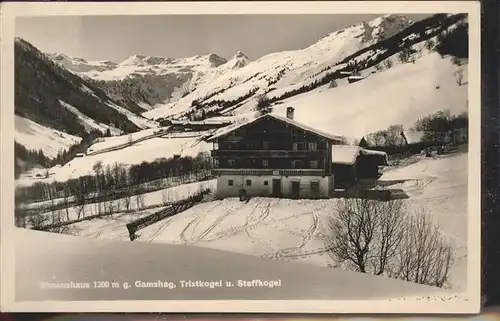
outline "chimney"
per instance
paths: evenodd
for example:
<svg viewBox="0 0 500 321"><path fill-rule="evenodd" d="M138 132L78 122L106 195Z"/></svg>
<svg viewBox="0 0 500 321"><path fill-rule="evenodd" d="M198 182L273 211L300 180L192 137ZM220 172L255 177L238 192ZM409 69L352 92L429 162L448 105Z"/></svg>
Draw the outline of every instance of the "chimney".
<svg viewBox="0 0 500 321"><path fill-rule="evenodd" d="M294 119L294 110L296 110L292 107L287 107L286 117L292 120Z"/></svg>

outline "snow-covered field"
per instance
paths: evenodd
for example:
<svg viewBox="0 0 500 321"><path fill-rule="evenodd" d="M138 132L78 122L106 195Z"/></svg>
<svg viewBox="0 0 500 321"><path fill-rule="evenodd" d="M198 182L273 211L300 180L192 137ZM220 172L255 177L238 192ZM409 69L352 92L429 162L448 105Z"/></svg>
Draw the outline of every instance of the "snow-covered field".
<svg viewBox="0 0 500 321"><path fill-rule="evenodd" d="M335 200L295 200L264 198L253 198L248 204L239 202L236 198L200 204L180 214L139 231L140 236L138 240L151 241L151 234L158 234L152 241L181 244L189 244L287 260L298 260L309 263L325 266L332 262L325 249L325 221L333 212ZM411 166L399 168L385 174L381 179L385 181L404 179L410 181L391 187L401 188L411 197L406 201L411 209L418 210L423 208L427 209L455 245L456 256L451 281L453 290L460 291L465 290L467 251L467 153L454 156L446 156L435 159L424 158ZM161 227L162 233L155 232Z"/></svg>
<svg viewBox="0 0 500 321"><path fill-rule="evenodd" d="M333 263L327 251L326 233L325 229L328 217L334 215L336 199L322 200L297 200L266 198L253 198L247 203L243 203L236 199L230 199L201 203L177 215L147 227L137 232L139 236L138 241L193 245L276 259L302 262L320 266L328 266ZM402 188L409 197L406 201L411 210L427 209L454 245L456 256L450 281L453 291L466 291L467 237L467 153L455 155L432 158L419 157L418 161L408 166L402 166L386 172L381 179L387 184L395 183L390 188ZM98 219L94 225L93 221L86 222L86 230L77 235L95 235L103 239L114 238L114 231L124 224L120 221L103 223ZM161 192L150 193L151 202L161 202ZM215 184L214 180L208 184ZM128 216L119 216L124 219Z"/></svg>
<svg viewBox="0 0 500 321"><path fill-rule="evenodd" d="M294 313L318 308L318 304L307 306L308 300L375 300L378 308L368 311L364 302L359 301L359 307L368 312L395 310L394 303L384 300L404 300L410 312L426 312L439 307L442 312L457 312L457 304L461 310L472 312L471 299L440 289L367 274L268 260L261 258L193 246L181 246L165 244L147 244L140 242L111 242L19 229L14 229L15 238L16 294L23 301L52 301L77 300L81 301L98 300L134 300L139 297L146 300L158 300L195 299L204 300L276 300L307 300L291 309ZM82 291L74 288L63 291L47 291L39 288L37 280L44 279L58 281L74 279L75 272L83 280L92 280L97 275L106 280L163 280L165 275L178 284L178 280L282 280L281 285L270 290L269 287L241 288L237 287L206 289L182 288L178 286L175 291L167 291L163 288L138 288L127 291ZM321 304L321 311L326 313L342 311L349 312L340 305ZM27 251L36 243L38 251ZM281 307L290 312L290 305ZM124 231L115 231L117 236ZM261 308L256 307L254 311L259 312ZM148 262L141 265L135 262Z"/></svg>
<svg viewBox="0 0 500 321"><path fill-rule="evenodd" d="M73 145L77 144L81 141L80 137L75 136L53 129L41 125L28 119L15 115L15 141L22 145L29 150L42 150L45 156L50 157L56 157L59 152L67 149Z"/></svg>
<svg viewBox="0 0 500 321"><path fill-rule="evenodd" d="M93 167L99 160L103 166L112 165L116 163L127 166L141 163L145 161L151 162L159 158L168 158L176 155L196 157L200 152L209 152L213 145L200 140L198 136L192 136L185 138L157 137L134 144L126 148L115 150L109 152L81 157L77 157L62 166L49 169L50 176L47 178L38 178L22 174L16 182L16 186L25 186L34 184L36 182L44 182L49 183L53 181L64 181L86 175L94 174Z"/></svg>
<svg viewBox="0 0 500 321"><path fill-rule="evenodd" d="M67 228L66 234L83 235L98 237L106 239L114 239L116 234L110 233L108 229L120 229L124 227L123 220L130 221L161 210L167 203L182 200L194 195L200 191L208 189L214 191L216 187L216 180L211 180L181 185L160 190L153 192L135 195L128 199L124 198L118 199L111 201L86 204L82 206L75 206L39 214L46 218L44 219L39 219L38 223L44 225L65 221L71 221L103 213L109 213L110 209L115 214L73 224ZM26 227L32 227L29 219ZM126 205L127 201L129 204L128 212ZM103 221L107 223L103 225Z"/></svg>

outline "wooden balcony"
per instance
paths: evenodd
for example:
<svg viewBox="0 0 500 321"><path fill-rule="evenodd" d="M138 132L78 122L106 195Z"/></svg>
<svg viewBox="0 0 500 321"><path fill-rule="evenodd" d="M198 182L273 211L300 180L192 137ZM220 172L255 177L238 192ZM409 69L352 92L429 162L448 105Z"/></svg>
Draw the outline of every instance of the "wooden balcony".
<svg viewBox="0 0 500 321"><path fill-rule="evenodd" d="M227 175L234 175L257 176L323 176L327 175L323 169L240 169L222 168L217 169L213 169L212 174L216 176Z"/></svg>
<svg viewBox="0 0 500 321"><path fill-rule="evenodd" d="M211 153L212 157L225 158L285 158L289 157L296 158L322 158L327 156L327 150L317 150L313 151L309 150L268 150L262 149L260 150L212 150Z"/></svg>

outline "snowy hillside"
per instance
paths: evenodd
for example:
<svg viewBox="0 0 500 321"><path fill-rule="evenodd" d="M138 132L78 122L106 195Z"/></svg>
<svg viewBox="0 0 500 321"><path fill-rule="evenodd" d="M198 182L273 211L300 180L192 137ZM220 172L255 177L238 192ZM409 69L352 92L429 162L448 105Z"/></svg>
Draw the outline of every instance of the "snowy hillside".
<svg viewBox="0 0 500 321"><path fill-rule="evenodd" d="M56 157L59 151L66 150L74 144L78 144L81 140L81 138L37 124L37 123L25 118L15 115L15 133L14 137L16 142L22 145L29 150L42 150L47 157Z"/></svg>
<svg viewBox="0 0 500 321"><path fill-rule="evenodd" d="M275 107L274 112L285 115L287 106L293 106L295 110L295 120L333 134L338 133L353 139L359 139L369 133L384 129L392 125L400 124L407 128L411 127L418 118L435 112L439 110L450 110L454 115L467 111L468 85L457 85L456 72L462 72L465 84L467 77L467 65L461 66L456 66L448 59L442 59L437 53L424 53L424 55L414 63L406 64L396 64L390 69L372 74L368 71L364 80L350 84L345 79L337 81L338 88L330 88L326 85L313 91L284 100L282 104Z"/></svg>
<svg viewBox="0 0 500 321"><path fill-rule="evenodd" d="M94 175L93 165L101 161L103 166L112 165L115 163L122 164L126 166L150 162L160 158L168 158L176 155L196 157L200 152L207 152L211 150L212 145L200 140L200 133L188 133L182 134L151 137L130 146L121 146L119 145L126 144L129 136L111 137L109 141L105 140L97 143L88 148L93 152L83 157L77 157L62 166L55 166L49 169L50 178L41 178L33 177L32 173L28 173L16 180L16 186L22 186L31 185L37 182L49 183L54 181L63 182L86 175ZM146 136L149 131L145 131L145 133L140 133L134 139ZM115 146L121 147L116 149Z"/></svg>
<svg viewBox="0 0 500 321"><path fill-rule="evenodd" d="M421 51L427 41L431 39L436 44L439 36L467 18L462 15L437 15L410 25L406 18L397 16L384 16L369 22L359 24L334 32L305 49L270 54L251 62L236 70L228 69L222 73L225 64L216 69L217 73L207 73L203 78L202 85L196 86L196 90L175 101L168 102L144 113L145 117L153 119L166 118L177 118L192 115L197 109L204 109L208 117L231 113L238 113L238 109L243 106L248 110L255 108L257 97L263 94L273 95L272 103L281 102L285 99L317 88L328 83L334 79L343 79L342 71L349 72L366 70L371 67L385 62L392 57L392 64L399 53L409 47L412 53Z"/></svg>

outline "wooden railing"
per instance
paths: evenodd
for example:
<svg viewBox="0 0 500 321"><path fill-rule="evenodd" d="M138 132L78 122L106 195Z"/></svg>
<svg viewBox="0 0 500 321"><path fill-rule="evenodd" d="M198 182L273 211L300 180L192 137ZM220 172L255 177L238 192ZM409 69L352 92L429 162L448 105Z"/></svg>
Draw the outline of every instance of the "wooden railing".
<svg viewBox="0 0 500 321"><path fill-rule="evenodd" d="M212 174L216 176L219 175L236 175L259 176L326 176L325 170L321 169L235 169L221 168L219 169L213 169Z"/></svg>
<svg viewBox="0 0 500 321"><path fill-rule="evenodd" d="M236 150L212 150L211 153L212 157L222 157L222 158L235 156L240 157L249 157L253 156L257 157L276 158L288 157L299 158L322 158L327 156L327 151L325 150L282 150L243 150L240 149Z"/></svg>
<svg viewBox="0 0 500 321"><path fill-rule="evenodd" d="M205 195L209 194L211 190L206 189L184 199L170 203L166 208L162 210L142 218L136 220L127 224L126 226L129 233L129 237L131 241L135 240L137 237L136 232L139 230L156 223L164 219L177 214L189 208L202 201Z"/></svg>

